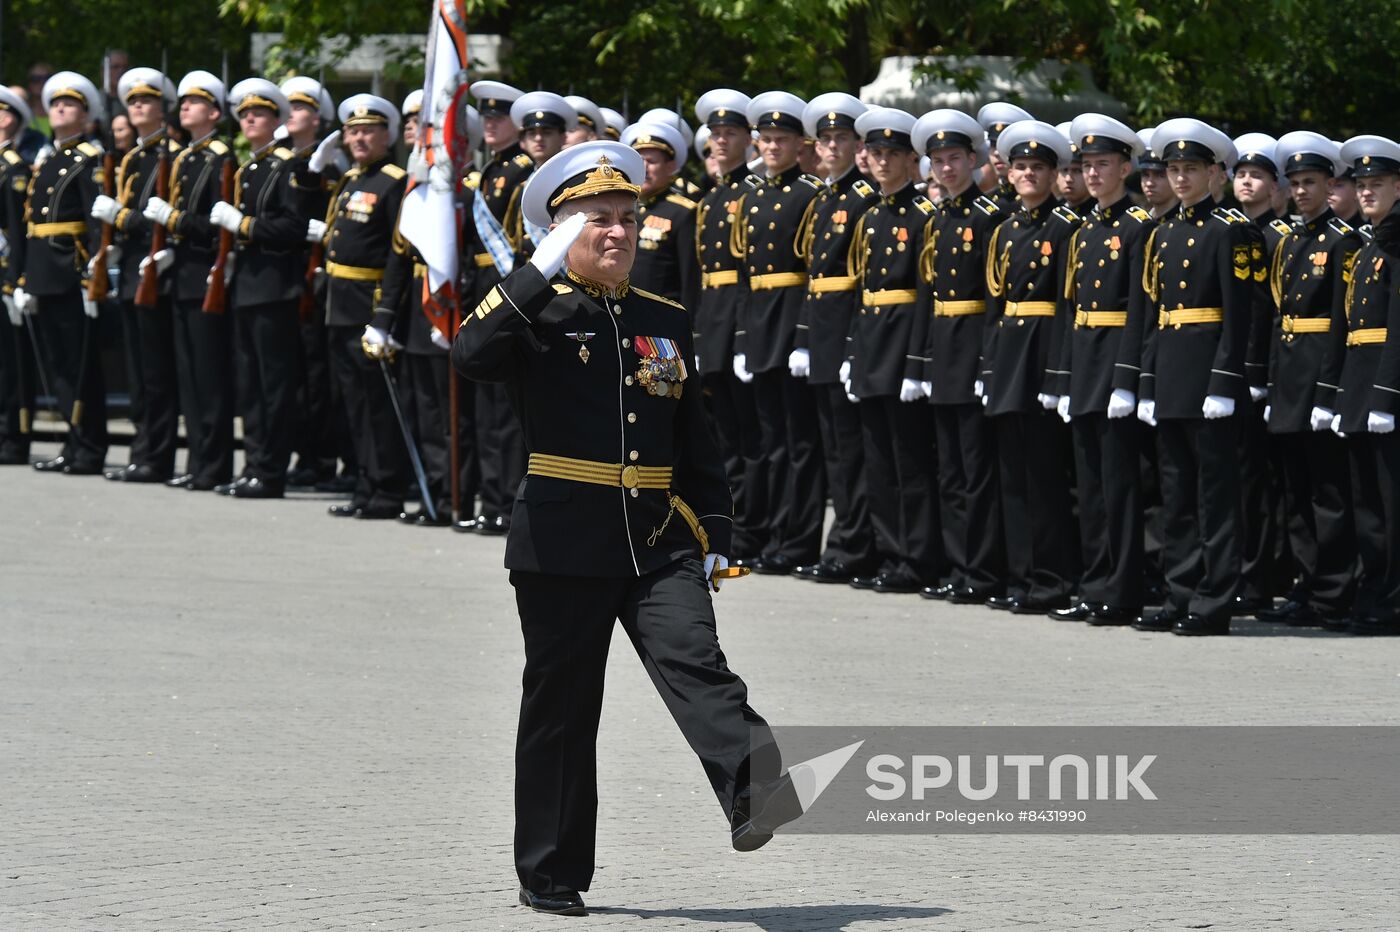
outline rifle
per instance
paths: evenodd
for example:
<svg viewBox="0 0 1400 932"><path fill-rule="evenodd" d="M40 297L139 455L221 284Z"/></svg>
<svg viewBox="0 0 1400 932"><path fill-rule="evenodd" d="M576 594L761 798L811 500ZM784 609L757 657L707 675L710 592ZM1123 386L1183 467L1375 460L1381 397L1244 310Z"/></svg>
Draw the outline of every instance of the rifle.
<svg viewBox="0 0 1400 932"><path fill-rule="evenodd" d="M315 308L315 293L316 273L323 263L324 259L324 246L322 242L313 243L309 253L307 266L304 275L304 289L299 304L299 318L302 324L310 323L313 317Z"/></svg>
<svg viewBox="0 0 1400 932"><path fill-rule="evenodd" d="M159 271L155 258L156 254L166 248L167 228L162 224L154 227L147 262L141 274L134 300L135 305L142 307L153 308L159 304ZM170 162L168 145L163 137L157 143L160 147L155 183L155 196L163 200L169 198Z"/></svg>
<svg viewBox="0 0 1400 932"><path fill-rule="evenodd" d="M88 287L88 298L96 303L106 300L110 287L110 280L106 261L113 244L114 228L111 223L104 223L99 249L97 253ZM114 153L108 148L103 159L103 193L110 198L114 195L116 166Z"/></svg>
<svg viewBox="0 0 1400 932"><path fill-rule="evenodd" d="M226 301L225 269L234 244L234 233L221 227L215 263L211 268L208 286L202 308L203 313L220 314L225 312ZM221 179L221 199L228 203L233 203L234 195L235 177L234 158L228 158L223 163Z"/></svg>

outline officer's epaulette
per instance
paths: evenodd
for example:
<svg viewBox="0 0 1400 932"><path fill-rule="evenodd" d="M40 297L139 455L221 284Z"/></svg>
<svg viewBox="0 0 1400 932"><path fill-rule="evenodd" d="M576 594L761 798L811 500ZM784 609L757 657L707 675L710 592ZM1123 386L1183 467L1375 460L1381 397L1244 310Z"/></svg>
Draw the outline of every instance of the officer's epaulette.
<svg viewBox="0 0 1400 932"><path fill-rule="evenodd" d="M762 186L765 180L751 173L742 178L742 183L752 189L756 189Z"/></svg>
<svg viewBox="0 0 1400 932"><path fill-rule="evenodd" d="M184 147L180 142L174 139L167 139L167 148L170 153L177 153Z"/></svg>
<svg viewBox="0 0 1400 932"><path fill-rule="evenodd" d="M1217 207L1212 210L1212 217L1226 224L1233 224L1241 222L1228 208L1222 207Z"/></svg>
<svg viewBox="0 0 1400 932"><path fill-rule="evenodd" d="M1346 236L1356 232L1355 228L1338 217L1333 217L1329 222L1329 228L1340 236Z"/></svg>
<svg viewBox="0 0 1400 932"><path fill-rule="evenodd" d="M684 312L685 310L684 306L677 302L668 298L634 286L630 289L635 293L641 296L675 308Z"/></svg>
<svg viewBox="0 0 1400 932"><path fill-rule="evenodd" d="M405 169L393 163L387 163L381 168L382 173L388 176L395 181L403 179L407 174Z"/></svg>
<svg viewBox="0 0 1400 932"><path fill-rule="evenodd" d="M7 147L3 151L3 157L10 165L17 165L23 163L23 158L12 148Z"/></svg>
<svg viewBox="0 0 1400 932"><path fill-rule="evenodd" d="M1249 223L1250 219L1243 211L1236 207L1227 208L1235 219L1240 222Z"/></svg>
<svg viewBox="0 0 1400 932"><path fill-rule="evenodd" d="M214 139L209 143L208 148L215 154L219 156L226 155L230 150L228 144L219 139Z"/></svg>
<svg viewBox="0 0 1400 932"><path fill-rule="evenodd" d="M104 154L101 146L92 142L85 141L78 144L77 148L79 152L89 157L100 157Z"/></svg>
<svg viewBox="0 0 1400 932"><path fill-rule="evenodd" d="M703 195L704 191L701 187L690 180L686 179L684 182L685 192L691 197L698 195Z"/></svg>
<svg viewBox="0 0 1400 932"><path fill-rule="evenodd" d="M1362 238L1363 242L1366 243L1372 242L1374 238L1374 230L1372 224L1366 224L1359 228L1358 227L1358 232Z"/></svg>
<svg viewBox="0 0 1400 932"><path fill-rule="evenodd" d="M694 210L698 206L696 201L676 193L667 194L666 201L677 204L689 210Z"/></svg>
<svg viewBox="0 0 1400 932"><path fill-rule="evenodd" d="M1081 221L1079 215L1070 208L1064 205L1059 205L1052 209L1052 214L1065 223L1071 225L1078 225Z"/></svg>
<svg viewBox="0 0 1400 932"><path fill-rule="evenodd" d="M1293 231L1293 227L1285 220L1281 218L1276 218L1270 222L1271 229L1283 236L1289 236Z"/></svg>
<svg viewBox="0 0 1400 932"><path fill-rule="evenodd" d="M825 187L825 183L819 178L814 175L804 173L799 176L799 180L807 184L816 190L821 190Z"/></svg>
<svg viewBox="0 0 1400 932"><path fill-rule="evenodd" d="M1142 207L1134 205L1128 208L1126 215L1142 223L1150 222L1152 218L1150 213Z"/></svg>
<svg viewBox="0 0 1400 932"><path fill-rule="evenodd" d="M1001 211L999 204L994 200L984 195L979 197L974 201L974 205L986 215L996 217Z"/></svg>
<svg viewBox="0 0 1400 932"><path fill-rule="evenodd" d="M573 290L571 286L565 283L557 282L553 284L553 289L557 295L569 295Z"/></svg>
<svg viewBox="0 0 1400 932"><path fill-rule="evenodd" d="M923 195L916 195L913 199L913 206L926 216L930 216L935 212L936 207L930 199Z"/></svg>
<svg viewBox="0 0 1400 932"><path fill-rule="evenodd" d="M280 159L284 161L289 161L295 158L295 153L292 149L285 147L278 147L273 150L272 155L276 158Z"/></svg>
<svg viewBox="0 0 1400 932"><path fill-rule="evenodd" d="M522 168L530 167L533 163L532 159L528 155L521 153L512 158L512 164Z"/></svg>
<svg viewBox="0 0 1400 932"><path fill-rule="evenodd" d="M463 184L465 188L475 190L479 188L481 177L480 171L471 171L463 180Z"/></svg>
<svg viewBox="0 0 1400 932"><path fill-rule="evenodd" d="M852 185L851 190L858 196L862 198L873 196L875 192L873 186L863 179L858 179Z"/></svg>

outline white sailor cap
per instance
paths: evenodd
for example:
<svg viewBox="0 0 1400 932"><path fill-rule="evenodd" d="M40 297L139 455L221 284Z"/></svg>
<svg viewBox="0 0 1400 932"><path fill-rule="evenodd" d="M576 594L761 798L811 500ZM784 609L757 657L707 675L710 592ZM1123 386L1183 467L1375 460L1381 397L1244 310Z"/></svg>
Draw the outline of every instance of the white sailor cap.
<svg viewBox="0 0 1400 932"><path fill-rule="evenodd" d="M512 86L501 82L488 80L479 80L469 85L469 92L478 102L480 112L483 117L495 115L510 115L510 108L514 101L521 97L523 92Z"/></svg>
<svg viewBox="0 0 1400 932"><path fill-rule="evenodd" d="M1243 165L1250 165L1260 168L1273 175L1276 181L1280 176L1276 153L1277 140L1268 134L1253 132L1241 135L1233 140L1237 155L1234 167L1236 169Z"/></svg>
<svg viewBox="0 0 1400 932"><path fill-rule="evenodd" d="M601 110L591 101L584 97L576 95L566 95L563 99L574 109L578 126L593 131L600 138L606 138L605 134L606 122Z"/></svg>
<svg viewBox="0 0 1400 932"><path fill-rule="evenodd" d="M855 121L868 108L860 100L849 94L838 92L829 92L818 95L808 102L802 114L802 121L807 136L816 138L822 129L840 128L854 131Z"/></svg>
<svg viewBox="0 0 1400 932"><path fill-rule="evenodd" d="M692 144L694 137L694 132L686 121L676 111L664 108L654 108L645 112L634 121L635 124L665 124L676 128L680 133L687 148Z"/></svg>
<svg viewBox="0 0 1400 932"><path fill-rule="evenodd" d="M289 104L298 103L311 107L318 112L320 119L329 121L335 118L335 109L332 99L321 83L315 79L301 75L288 78L278 86L287 99Z"/></svg>
<svg viewBox="0 0 1400 932"><path fill-rule="evenodd" d="M1224 163L1227 168L1233 165L1236 155L1234 144L1226 134L1212 126L1194 118L1174 118L1161 123L1153 132L1151 146L1163 162L1189 160L1210 163Z"/></svg>
<svg viewBox="0 0 1400 932"><path fill-rule="evenodd" d="M279 121L284 122L290 114L290 105L286 97L276 84L264 78L248 78L236 83L229 93L230 110L236 115L241 115L244 110L259 106L275 111L278 115Z"/></svg>
<svg viewBox="0 0 1400 932"><path fill-rule="evenodd" d="M1275 151L1276 159L1280 169L1285 176L1295 172L1309 170L1322 171L1330 177L1340 177L1345 173L1347 165L1342 160L1339 146L1327 137L1311 131L1294 131L1285 134L1278 140Z"/></svg>
<svg viewBox="0 0 1400 932"><path fill-rule="evenodd" d="M706 157L710 146L711 129L705 125L701 125L696 132L693 145L694 150L699 158L703 161Z"/></svg>
<svg viewBox="0 0 1400 932"><path fill-rule="evenodd" d="M723 88L709 90L700 97L695 106L695 114L700 123L713 127L717 125L732 125L746 130L750 128L748 113L751 98L747 95L735 90Z"/></svg>
<svg viewBox="0 0 1400 932"><path fill-rule="evenodd" d="M655 149L661 151L677 162L678 166L683 165L688 156L689 148L680 130L672 123L657 123L639 122L631 125L622 133L621 142L639 151L646 149Z"/></svg>
<svg viewBox="0 0 1400 932"><path fill-rule="evenodd" d="M1148 170L1165 171L1165 162L1152 146L1153 137L1156 127L1145 127L1138 130L1137 134L1144 147L1142 152L1137 161L1139 170L1148 169Z"/></svg>
<svg viewBox="0 0 1400 932"><path fill-rule="evenodd" d="M474 106L467 104L465 108L465 113L469 147L474 150L481 146L484 138L483 122L480 114Z"/></svg>
<svg viewBox="0 0 1400 932"><path fill-rule="evenodd" d="M565 133L577 127L577 115L572 106L559 95L545 91L532 91L519 97L511 104L510 115L516 126L523 131L541 127L553 128Z"/></svg>
<svg viewBox="0 0 1400 932"><path fill-rule="evenodd" d="M913 150L911 137L916 121L912 115L896 108L870 107L855 120L855 130L868 147L904 148Z"/></svg>
<svg viewBox="0 0 1400 932"><path fill-rule="evenodd" d="M176 88L169 78L157 69L148 67L137 67L124 71L118 83L118 98L125 104L130 102L134 96L148 96L160 98L165 106L176 103Z"/></svg>
<svg viewBox="0 0 1400 932"><path fill-rule="evenodd" d="M423 88L418 88L409 93L403 101L400 109L401 113L404 118L421 114L423 102Z"/></svg>
<svg viewBox="0 0 1400 932"><path fill-rule="evenodd" d="M615 140L620 139L621 134L627 125L627 121L618 111L605 107L598 108L606 124L599 131L599 137Z"/></svg>
<svg viewBox="0 0 1400 932"><path fill-rule="evenodd" d="M1116 153L1132 159L1142 154L1146 146L1138 134L1120 121L1101 113L1086 113L1078 116L1071 122L1069 135L1072 145L1076 146L1081 157L1087 154Z"/></svg>
<svg viewBox="0 0 1400 932"><path fill-rule="evenodd" d="M387 127L391 141L398 139L400 124L400 115L398 109L389 101L382 97L365 93L359 93L346 98L339 106L338 115L341 124L347 128L355 126L382 126Z"/></svg>
<svg viewBox="0 0 1400 932"><path fill-rule="evenodd" d="M629 146L609 140L587 141L563 150L545 162L529 178L523 191L521 203L525 219L538 226L548 226L560 207L568 201L611 192L621 192L636 196L645 177L645 165L640 155Z"/></svg>
<svg viewBox="0 0 1400 932"><path fill-rule="evenodd" d="M975 153L979 164L987 159L988 145L986 133L980 123L964 112L953 109L936 109L925 114L916 121L911 137L914 149L922 154L941 148L965 148Z"/></svg>
<svg viewBox="0 0 1400 932"><path fill-rule="evenodd" d="M90 116L98 120L104 119L105 110L102 97L91 81L81 75L71 71L61 71L51 76L44 84L41 94L41 101L46 111L56 99L73 99L86 107Z"/></svg>
<svg viewBox="0 0 1400 932"><path fill-rule="evenodd" d="M226 106L227 91L223 82L209 71L197 70L184 75L179 83L176 94L177 101L182 100L186 97L194 97L213 104L223 111Z"/></svg>
<svg viewBox="0 0 1400 932"><path fill-rule="evenodd" d="M1353 168L1356 178L1384 174L1400 175L1400 145L1388 138L1375 135L1360 135L1348 139L1340 148L1341 159Z"/></svg>
<svg viewBox="0 0 1400 932"><path fill-rule="evenodd" d="M920 156L919 167L919 177L922 179L928 179L931 173L932 166L931 159L926 155Z"/></svg>
<svg viewBox="0 0 1400 932"><path fill-rule="evenodd" d="M780 129L804 135L803 115L806 104L802 99L788 92L782 91L767 91L756 96L750 101L747 113L749 125L758 130L769 129Z"/></svg>
<svg viewBox="0 0 1400 932"><path fill-rule="evenodd" d="M993 101L980 108L977 115L977 121L987 133L989 144L996 149L999 135L1012 123L1035 119L1030 113L1019 106L1003 101Z"/></svg>
<svg viewBox="0 0 1400 932"><path fill-rule="evenodd" d="M0 111L7 111L13 113L20 121L20 130L32 122L33 115L29 105L20 97L4 85L0 85Z"/></svg>
<svg viewBox="0 0 1400 932"><path fill-rule="evenodd" d="M1067 166L1072 161L1072 153L1067 136L1048 123L1035 120L1022 120L1004 128L998 140L998 152L1009 162L1017 158L1034 158L1046 162L1053 167Z"/></svg>

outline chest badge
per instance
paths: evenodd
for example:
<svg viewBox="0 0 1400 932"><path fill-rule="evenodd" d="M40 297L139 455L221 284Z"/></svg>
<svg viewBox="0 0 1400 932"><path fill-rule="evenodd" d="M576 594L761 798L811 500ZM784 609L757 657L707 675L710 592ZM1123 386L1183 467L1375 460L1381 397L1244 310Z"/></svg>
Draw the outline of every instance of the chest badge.
<svg viewBox="0 0 1400 932"><path fill-rule="evenodd" d="M565 334L569 339L579 342L578 356L583 364L587 364L591 354L587 347L586 343L595 337L597 333L591 332L569 332Z"/></svg>
<svg viewBox="0 0 1400 932"><path fill-rule="evenodd" d="M642 386L653 396L679 398L682 393L682 383L688 376L678 345L672 339L639 335L633 339L633 345L640 359L638 370L635 377L638 384Z"/></svg>

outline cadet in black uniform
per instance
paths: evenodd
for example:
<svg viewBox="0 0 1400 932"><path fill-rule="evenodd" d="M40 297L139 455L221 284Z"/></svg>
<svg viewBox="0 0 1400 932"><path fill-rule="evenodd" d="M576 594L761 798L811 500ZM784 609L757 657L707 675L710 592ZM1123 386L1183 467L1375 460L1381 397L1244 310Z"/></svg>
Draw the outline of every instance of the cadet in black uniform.
<svg viewBox="0 0 1400 932"><path fill-rule="evenodd" d="M1169 600L1162 610L1134 625L1140 629L1188 635L1227 634L1241 566L1239 527L1238 421L1235 413L1249 398L1244 366L1252 309L1252 266L1250 236L1245 219L1214 205L1209 183L1220 162L1234 160L1234 145L1225 134L1195 119L1183 118L1166 121L1153 133L1152 148L1164 158L1180 207L1159 224L1147 249L1144 287L1148 293L1145 346L1138 398L1138 418L1156 426L1165 520L1164 557Z"/></svg>
<svg viewBox="0 0 1400 932"><path fill-rule="evenodd" d="M880 563L876 575L852 577L851 587L889 593L910 593L939 584L942 565L937 501L932 488L935 470L930 409L920 402L928 396L923 355L933 298L922 258L931 233L935 206L914 188L918 162L910 137L915 121L911 114L888 108L871 108L856 118L855 131L864 139L871 172L880 187L880 198L862 217L851 249L849 274L856 279L861 301L852 326L846 389L859 403L871 515Z"/></svg>
<svg viewBox="0 0 1400 932"><path fill-rule="evenodd" d="M916 124L913 137L916 150L928 153L932 177L948 193L934 221L934 234L927 247L934 298L925 354L938 456L938 491L944 550L948 559L949 579L945 585L923 589L921 596L961 603L980 603L1000 593L1005 566L994 431L974 390L980 376L984 340L989 314L986 289L986 251L993 232L1004 216L994 200L980 195L973 174L989 155L984 133L979 123L960 111L944 109L925 114Z"/></svg>
<svg viewBox="0 0 1400 932"><path fill-rule="evenodd" d="M143 67L126 70L119 83L119 92L138 142L123 158L116 173L115 198L99 195L92 206L92 217L115 226L114 246L120 251L118 294L121 300L133 384L139 384L140 406L132 409L137 434L132 442L130 464L104 474L110 480L140 483L167 482L173 475L178 435L179 405L174 330L168 280L159 282L154 304L140 305L135 299L150 256L153 225L143 214L148 200L156 194L159 174L165 173L168 186L170 167L181 146L165 134L165 104L176 102L175 86L157 69ZM161 273L174 261L174 252L168 248L156 264Z"/></svg>
<svg viewBox="0 0 1400 932"><path fill-rule="evenodd" d="M1016 190L1008 178L1010 160L998 146L1000 134L1009 126L1019 121L1035 119L1030 113L1011 103L995 101L980 107L976 120L986 133L989 149L989 160L987 180L991 183L990 187L984 186L984 191L1002 213L1008 215L1019 209Z"/></svg>
<svg viewBox="0 0 1400 932"><path fill-rule="evenodd" d="M295 154L277 144L273 130L288 117L289 105L278 87L265 79L251 78L238 83L230 93L230 102L253 153L237 172L233 204L218 200L209 213L212 225L234 232L236 240L230 299L235 316L240 378L247 380L238 393L243 423L245 469L239 480L217 487L215 491L241 498L279 498L284 495L286 475L299 421L296 408L301 354L298 307L305 280L303 261L307 222L291 184L290 162Z"/></svg>
<svg viewBox="0 0 1400 932"><path fill-rule="evenodd" d="M706 580L725 566L730 543L730 500L722 464L695 385L689 317L683 307L630 285L627 277L636 243L635 197L644 172L640 157L624 144L602 141L572 147L540 168L526 188L525 221L541 226L560 221L530 259L490 290L457 332L452 361L465 375L504 384L522 421L530 455L527 475L515 504L505 557L520 614L526 655L517 743L515 856L522 904L541 911L579 915L593 875L597 800L595 748L609 639L619 619L678 724L701 759L739 850L752 850L768 840L777 823L798 813L778 815L757 784L776 774L776 753L751 760L750 746L770 747L765 721L747 704L745 683L728 668L718 643ZM567 254L569 273L555 276Z"/></svg>
<svg viewBox="0 0 1400 932"><path fill-rule="evenodd" d="M33 323L16 305L13 295L23 269L26 240L24 217L25 199L31 174L29 165L15 147L33 116L26 102L8 88L0 87L0 255L0 284L7 313L7 322L0 322L0 465L23 465L29 462L31 423L35 401L36 365L28 329Z"/></svg>
<svg viewBox="0 0 1400 932"><path fill-rule="evenodd" d="M1143 523L1139 473L1141 426L1134 417L1140 366L1141 330L1128 330L1128 322L1140 323L1145 317L1145 295L1141 287L1146 242L1155 223L1144 209L1133 204L1124 186L1143 144L1134 131L1118 121L1099 114L1084 114L1072 121L1071 139L1080 154L1086 187L1097 201L1071 239L1066 294L1074 318L1070 331L1061 339L1062 408L1071 419L1078 489L1079 536L1083 562L1078 605L1052 613L1057 619L1085 621L1093 625L1128 624L1138 619L1144 602Z"/></svg>
<svg viewBox="0 0 1400 932"><path fill-rule="evenodd" d="M97 352L98 302L88 296L89 268L102 239L100 224L90 218L90 207L102 189L103 153L99 146L81 139L87 122L103 117L101 98L90 80L66 70L53 76L45 83L41 97L49 116L54 151L33 171L25 213L28 241L24 250L24 271L14 290L14 302L22 312L34 313L43 366L62 412L69 420L69 431L58 456L34 464L35 470L76 475L100 474L108 447L105 383Z"/></svg>
<svg viewBox="0 0 1400 932"><path fill-rule="evenodd" d="M1290 132L1279 139L1275 152L1303 218L1276 247L1270 262L1270 283L1279 312L1270 340L1268 430L1280 444L1292 552L1301 577L1289 599L1280 608L1259 612L1259 618L1299 625L1320 625L1324 620L1348 617L1354 597L1356 554L1346 452L1342 443L1330 430L1345 349L1345 334L1332 320L1340 314L1360 246L1360 234L1334 214L1327 200L1328 183L1342 170L1338 146L1317 133Z"/></svg>
<svg viewBox="0 0 1400 932"><path fill-rule="evenodd" d="M638 123L631 126L623 133L621 141L637 150L648 167L639 202L639 249L631 278L636 285L690 308L697 307L700 285L700 274L695 245L695 214L698 203L672 187L689 152L682 133L673 125Z"/></svg>
<svg viewBox="0 0 1400 932"><path fill-rule="evenodd" d="M1069 143L1053 126L1036 121L1023 121L1006 128L998 142L1011 164L1010 177L1017 190L1019 207L994 233L988 248L986 272L991 320L986 332L982 378L984 405L996 433L1007 562L1006 595L989 598L988 606L1035 615L1066 606L1074 577L1073 529L1068 488L1068 432L1054 412L1064 388L1059 368L1059 344L1074 323L1065 298L1069 243L1081 219L1066 207L1056 206L1051 192L1057 166L1070 158Z"/></svg>
<svg viewBox="0 0 1400 932"><path fill-rule="evenodd" d="M195 71L183 77L177 90L181 126L190 134L191 144L176 155L171 167L169 200L151 197L143 212L149 223L163 225L169 230L175 268L169 272L180 400L185 422L188 451L184 472L168 484L197 491L207 491L232 480L234 447L233 420L236 403L233 369L233 316L227 307L206 311L204 307L211 269L217 258L220 230L208 221L213 204L219 200L225 166L237 159L228 144L215 136L224 112L226 93L223 83L209 72Z"/></svg>
<svg viewBox="0 0 1400 932"><path fill-rule="evenodd" d="M877 569L874 532L870 517L868 492L858 409L848 398L839 372L847 356L851 325L858 303L857 283L850 273L849 253L863 214L879 199L874 188L855 168L855 153L862 144L853 126L866 107L849 94L827 93L810 100L803 114L804 128L822 155L829 174L807 223L802 250L808 262L808 292L802 306L789 365L793 378L806 378L817 410L829 494L835 515L819 562L795 568L795 576L824 583L848 583L854 576L870 576Z"/></svg>

